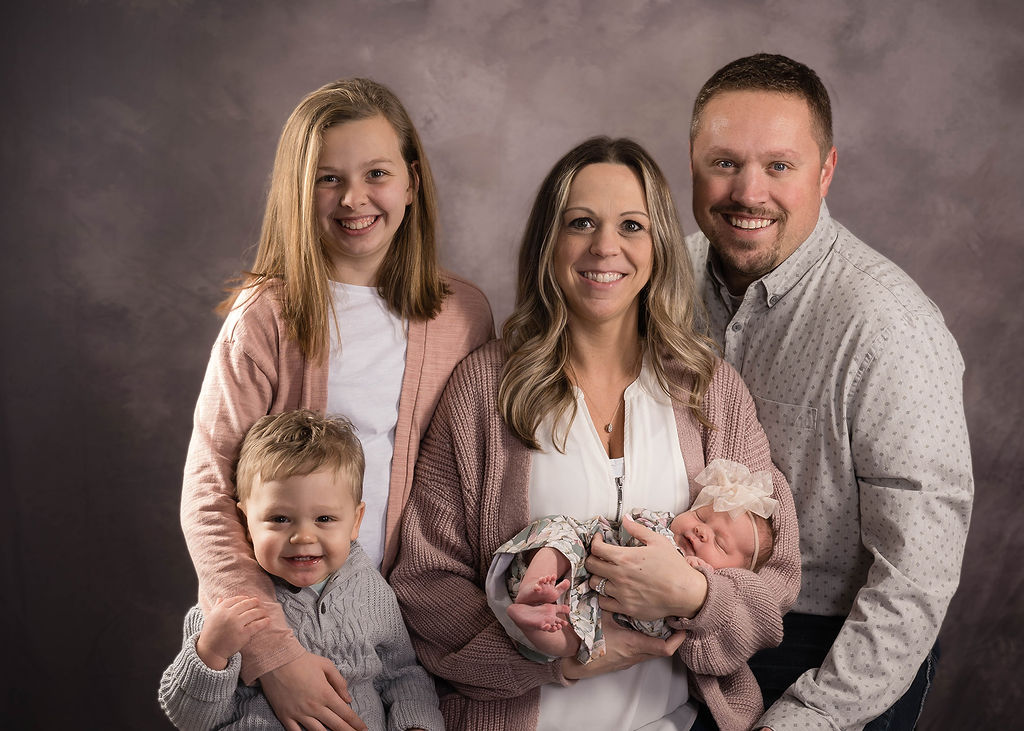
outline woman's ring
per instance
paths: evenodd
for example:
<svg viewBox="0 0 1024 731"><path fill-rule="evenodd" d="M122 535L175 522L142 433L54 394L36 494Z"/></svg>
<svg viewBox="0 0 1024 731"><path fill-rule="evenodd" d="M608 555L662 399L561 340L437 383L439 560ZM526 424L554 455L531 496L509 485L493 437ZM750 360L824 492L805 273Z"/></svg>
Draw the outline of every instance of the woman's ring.
<svg viewBox="0 0 1024 731"><path fill-rule="evenodd" d="M595 588L596 593L602 596L608 596L605 592L605 587L607 583L608 579L606 578L601 578Z"/></svg>

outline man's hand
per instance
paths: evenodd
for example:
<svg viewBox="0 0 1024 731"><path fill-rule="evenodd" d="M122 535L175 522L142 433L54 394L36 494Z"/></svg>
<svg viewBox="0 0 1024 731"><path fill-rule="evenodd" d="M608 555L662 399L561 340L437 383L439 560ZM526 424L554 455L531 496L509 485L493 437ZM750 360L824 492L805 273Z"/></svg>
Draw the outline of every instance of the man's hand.
<svg viewBox="0 0 1024 731"><path fill-rule="evenodd" d="M264 675L260 679L263 691L279 720L287 731L321 731L325 729L332 731L366 731L367 727L350 707L351 697L347 690L347 683L332 662L322 657L308 652L294 660Z"/></svg>
<svg viewBox="0 0 1024 731"><path fill-rule="evenodd" d="M226 668L230 658L244 646L255 633L267 625L269 617L257 598L242 595L218 600L205 618L196 646L197 654L206 666L214 670L222 670Z"/></svg>
<svg viewBox="0 0 1024 731"><path fill-rule="evenodd" d="M685 631L676 632L665 641L621 626L607 614L607 620L602 624L606 646L605 655L586 664L581 664L574 658L566 658L562 660L562 673L568 679L581 679L627 668L644 661L657 657L670 657L679 649L686 635Z"/></svg>
<svg viewBox="0 0 1024 731"><path fill-rule="evenodd" d="M707 580L702 573L691 566L666 537L626 517L622 522L630 534L646 545L635 547L614 546L604 542L600 534L594 536L585 566L591 574L590 586L595 589L602 579L606 579L599 605L602 610L621 613L643 620L652 620L673 616L693 618L703 606L708 591Z"/></svg>

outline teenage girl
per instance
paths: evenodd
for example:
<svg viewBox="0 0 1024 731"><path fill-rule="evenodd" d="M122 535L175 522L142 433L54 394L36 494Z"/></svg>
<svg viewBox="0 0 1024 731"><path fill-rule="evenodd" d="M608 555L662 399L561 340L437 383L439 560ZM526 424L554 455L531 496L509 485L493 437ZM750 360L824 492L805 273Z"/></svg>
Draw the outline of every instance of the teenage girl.
<svg viewBox="0 0 1024 731"><path fill-rule="evenodd" d="M365 727L348 705L344 679L330 662L302 649L276 604L271 580L257 565L235 506L232 468L248 427L264 415L300 408L347 416L355 425L366 455L364 532L359 543L387 575L397 553L397 526L409 493L419 444L451 370L467 354L493 336L493 320L486 298L473 284L440 270L437 263L435 186L421 142L405 109L390 89L367 79L346 79L326 85L305 97L285 123L277 150L256 260L240 286L221 306L227 316L214 347L199 396L184 477L181 518L186 541L198 574L200 603L207 612L218 598L244 594L262 598L273 617L270 627L257 631L242 651L242 679L249 684L257 679L285 729L357 729Z"/></svg>

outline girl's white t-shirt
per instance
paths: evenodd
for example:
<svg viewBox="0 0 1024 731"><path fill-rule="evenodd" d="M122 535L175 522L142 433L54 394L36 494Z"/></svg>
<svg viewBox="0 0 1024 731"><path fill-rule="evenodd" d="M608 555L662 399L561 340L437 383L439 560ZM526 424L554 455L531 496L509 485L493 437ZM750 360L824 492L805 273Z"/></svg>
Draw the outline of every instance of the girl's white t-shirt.
<svg viewBox="0 0 1024 731"><path fill-rule="evenodd" d="M681 512L690 506L689 483L680 447L672 405L646 360L640 376L624 393L624 455L621 461L609 459L587 409L582 391L576 389L577 414L569 429L565 455L553 448L553 419L542 421L537 437L544 450L533 453L529 495L531 520L558 513L585 519L599 514L615 522L634 508ZM541 687L538 731L554 731L565 727L638 731L686 731L697 714L694 706L689 704L685 665L676 657L651 659L627 669L585 679L566 687L550 684ZM509 563L496 558L487 577L488 602L510 636L529 645L505 612L511 601L504 586L504 573ZM621 498L616 478L621 476Z"/></svg>
<svg viewBox="0 0 1024 731"><path fill-rule="evenodd" d="M376 288L330 282L335 315L331 323L331 343L328 372L327 415L344 416L352 422L364 451L365 461L363 496L366 508L359 535L359 543L375 565L380 566L383 557L386 514L399 401L406 360L407 340L407 325L389 310Z"/></svg>

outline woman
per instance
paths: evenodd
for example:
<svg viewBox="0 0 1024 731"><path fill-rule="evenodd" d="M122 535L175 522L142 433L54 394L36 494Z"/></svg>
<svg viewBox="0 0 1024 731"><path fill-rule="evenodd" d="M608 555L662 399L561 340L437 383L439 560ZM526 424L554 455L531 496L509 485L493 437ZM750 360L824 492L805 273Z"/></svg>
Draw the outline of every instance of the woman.
<svg viewBox="0 0 1024 731"><path fill-rule="evenodd" d="M475 351L457 368L439 404L418 460L413 491L403 520L402 547L392 578L421 662L455 689L441 703L451 729L542 729L572 726L598 729L687 728L695 712L687 703L685 670L672 654L699 673L726 675L757 650L781 640L781 614L794 601L799 585L799 562L792 500L784 478L774 467L750 397L736 373L717 358L694 324L698 310L680 228L664 176L643 149L631 141L593 138L573 149L555 165L538 192L521 247L516 309L505 324L502 338ZM736 460L755 470L772 469L775 498L780 500L775 554L759 574L731 569L712 574L693 569L663 541L638 549L638 564L669 568L673 581L650 582L593 566L598 576L612 576L602 590L615 589L612 610L643 617L653 611L682 618L688 631L660 641L606 622L606 656L582 666L571 658L540 665L520 656L488 605L484 584L494 550L533 518L554 513L587 518L599 513L616 521L633 506L678 511L690 504L693 477L716 456ZM728 713L720 689L712 682L700 692L716 714Z"/></svg>

